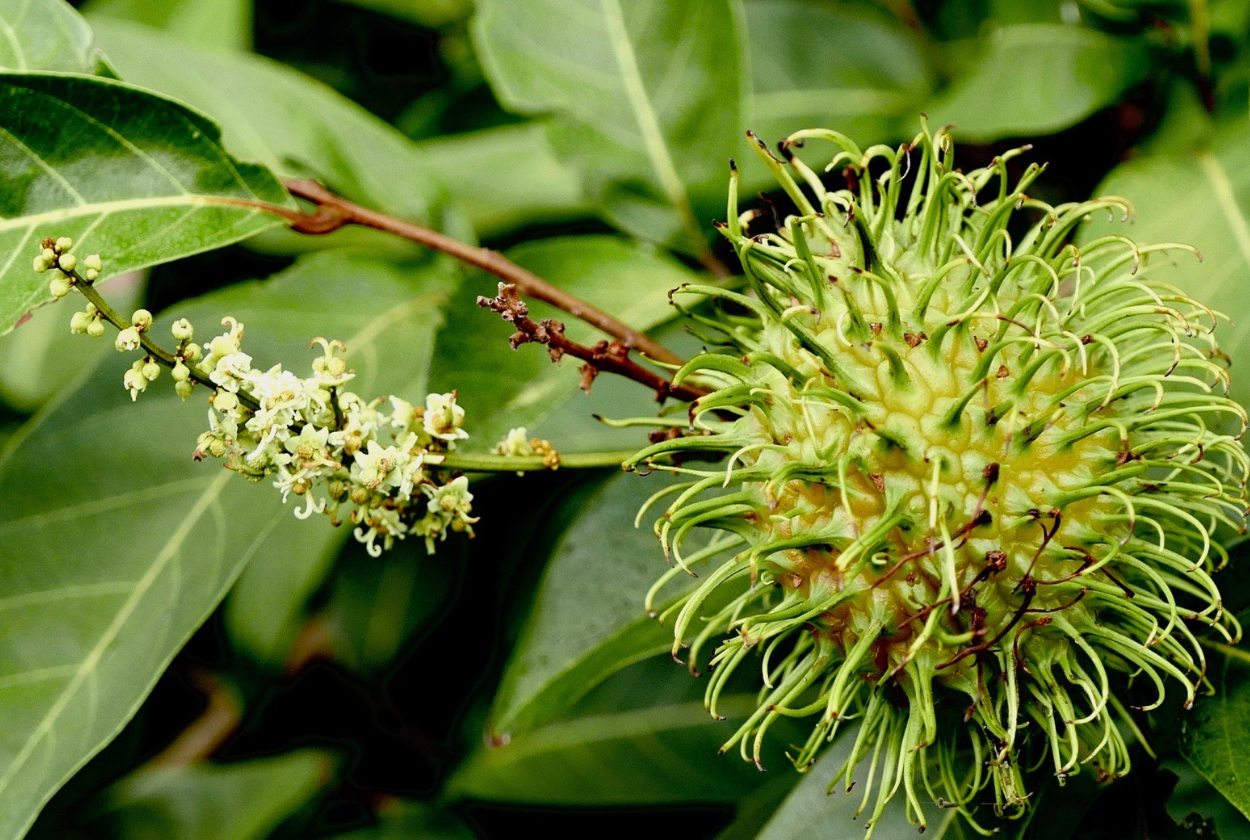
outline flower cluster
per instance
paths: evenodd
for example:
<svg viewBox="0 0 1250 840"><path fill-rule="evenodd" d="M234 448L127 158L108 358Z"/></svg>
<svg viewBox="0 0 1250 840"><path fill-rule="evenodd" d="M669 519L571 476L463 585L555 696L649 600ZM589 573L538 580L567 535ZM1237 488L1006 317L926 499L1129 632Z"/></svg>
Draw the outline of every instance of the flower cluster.
<svg viewBox="0 0 1250 840"><path fill-rule="evenodd" d="M222 321L226 331L203 346L194 343L194 328L185 318L172 323L173 351L162 349L151 340L152 314L142 308L124 320L91 286L103 266L97 254L83 259L84 274L79 274L70 239L45 240L34 264L36 271L58 270L49 287L58 299L76 287L89 301L85 310L73 314L71 332L100 337L106 320L118 329L114 344L118 352L144 352L124 374L122 383L134 399L159 377L162 367L169 368L178 395L187 400L198 383L210 388L208 430L199 437L194 458L223 458L226 467L254 481L270 478L286 502L293 493L304 501L294 512L301 520L322 512L337 526L346 505L355 536L374 557L411 533L423 537L430 552L450 531L473 533L472 496L466 476L451 476L444 464L456 441L466 438L463 412L454 393L427 395L424 406L416 406L396 396L368 401L343 388L355 377L341 354L346 349L341 342L317 338L312 344L323 351L312 363L312 375L303 379L278 364L261 371L242 347L244 326L229 316Z"/></svg>

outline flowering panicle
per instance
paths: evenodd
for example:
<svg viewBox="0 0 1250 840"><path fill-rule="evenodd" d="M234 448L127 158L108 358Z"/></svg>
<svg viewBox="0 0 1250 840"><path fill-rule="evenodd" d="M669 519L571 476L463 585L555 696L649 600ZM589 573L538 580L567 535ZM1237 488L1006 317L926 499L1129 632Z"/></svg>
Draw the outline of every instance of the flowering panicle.
<svg viewBox="0 0 1250 840"><path fill-rule="evenodd" d="M312 363L312 376L302 378L278 365L261 371L242 347L245 326L229 316L222 321L227 330L202 347L193 342L194 328L185 318L172 323L173 352L162 349L151 340L152 314L142 308L123 320L91 286L103 266L98 254L84 258L80 275L70 239L45 240L33 266L37 271L58 270L49 287L58 299L75 287L90 300L71 320L72 333L101 336L106 319L119 330L114 343L119 352L145 352L123 376L123 385L134 399L159 377L162 367L169 368L177 393L186 401L197 383L210 388L208 430L200 435L193 457L223 459L226 467L254 481L270 478L286 502L293 493L304 501L294 512L301 520L322 512L337 526L345 519L354 526L354 535L375 556L410 534L424 538L428 552L451 531L473 533L472 496L466 476L451 476L443 464L458 440L465 439L464 412L453 394L429 394L421 407L395 396L369 401L344 388L355 376L341 355L347 349L341 342L318 338L311 343L323 351Z"/></svg>

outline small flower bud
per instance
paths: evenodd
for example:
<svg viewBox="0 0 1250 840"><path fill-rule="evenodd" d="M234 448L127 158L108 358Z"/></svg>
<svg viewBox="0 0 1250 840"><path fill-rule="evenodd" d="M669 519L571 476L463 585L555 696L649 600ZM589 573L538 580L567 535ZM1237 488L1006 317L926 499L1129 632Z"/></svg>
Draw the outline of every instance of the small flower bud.
<svg viewBox="0 0 1250 840"><path fill-rule="evenodd" d="M238 350L238 344L229 336L224 335L213 338L209 344L209 354L219 357L223 357L235 352Z"/></svg>
<svg viewBox="0 0 1250 840"><path fill-rule="evenodd" d="M90 337L100 337L104 335L105 331L103 323L97 319L93 319L90 324L87 325L86 332Z"/></svg>
<svg viewBox="0 0 1250 840"><path fill-rule="evenodd" d="M183 358L192 362L196 362L202 358L202 350L199 344L190 343L183 349L182 354Z"/></svg>
<svg viewBox="0 0 1250 840"><path fill-rule="evenodd" d="M77 265L77 258L71 254L62 254L59 258L58 263L59 267L65 272L73 272Z"/></svg>
<svg viewBox="0 0 1250 840"><path fill-rule="evenodd" d="M195 384L187 380L183 380L175 382L175 391L180 398L185 401L191 396Z"/></svg>
<svg viewBox="0 0 1250 840"><path fill-rule="evenodd" d="M50 266L57 264L57 252L50 248L44 248L41 255L46 263Z"/></svg>
<svg viewBox="0 0 1250 840"><path fill-rule="evenodd" d="M34 271L38 273L43 273L47 271L50 266L50 264L42 254L34 258L33 267Z"/></svg>
<svg viewBox="0 0 1250 840"><path fill-rule="evenodd" d="M115 340L115 346L118 351L125 352L137 350L141 345L141 341L139 331L133 327L123 329L119 332Z"/></svg>
<svg viewBox="0 0 1250 840"><path fill-rule="evenodd" d="M92 254L85 258L83 263L85 270L98 271L102 270L103 264L99 254Z"/></svg>
<svg viewBox="0 0 1250 840"><path fill-rule="evenodd" d="M69 281L63 276L57 275L49 283L49 290L53 297L59 299L64 297L70 293L71 285Z"/></svg>
<svg viewBox="0 0 1250 840"><path fill-rule="evenodd" d="M174 322L171 326L171 332L174 338L179 341L189 341L193 338L194 330L190 322L187 319L183 318Z"/></svg>
<svg viewBox="0 0 1250 840"><path fill-rule="evenodd" d="M55 242L55 246L56 251L63 254L73 248L73 240L68 237L60 237Z"/></svg>
<svg viewBox="0 0 1250 840"><path fill-rule="evenodd" d="M123 379L123 384L130 392L132 401L137 400L137 394L147 389L148 381L139 370L132 368L125 372Z"/></svg>
<svg viewBox="0 0 1250 840"><path fill-rule="evenodd" d="M144 377L149 381L155 381L159 376L162 367L154 361L150 359L143 364L141 371Z"/></svg>
<svg viewBox="0 0 1250 840"><path fill-rule="evenodd" d="M212 405L217 411L224 412L228 412L237 408L239 404L239 399L234 393L222 390L215 393L212 399Z"/></svg>
<svg viewBox="0 0 1250 840"><path fill-rule="evenodd" d="M70 330L72 334L86 334L94 320L93 315L87 312L79 311L73 314L70 323Z"/></svg>
<svg viewBox="0 0 1250 840"><path fill-rule="evenodd" d="M176 382L184 382L190 379L190 370L182 361L178 361L171 370L171 375Z"/></svg>
<svg viewBox="0 0 1250 840"><path fill-rule="evenodd" d="M83 274L84 279L89 282L93 282L99 278L99 271L94 269L86 269Z"/></svg>
<svg viewBox="0 0 1250 840"><path fill-rule="evenodd" d="M132 315L131 321L134 328L141 332L146 331L151 326L152 320L152 315L147 309L137 309Z"/></svg>

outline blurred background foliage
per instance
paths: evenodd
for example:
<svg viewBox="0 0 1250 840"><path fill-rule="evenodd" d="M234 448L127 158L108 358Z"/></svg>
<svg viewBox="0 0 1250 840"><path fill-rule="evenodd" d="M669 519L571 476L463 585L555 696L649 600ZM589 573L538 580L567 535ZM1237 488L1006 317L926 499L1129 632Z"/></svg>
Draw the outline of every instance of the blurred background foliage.
<svg viewBox="0 0 1250 840"><path fill-rule="evenodd" d="M190 104L222 124L226 150L287 176L314 177L349 199L480 242L685 350L698 344L668 322L667 289L734 264L709 223L723 216L728 158L744 163L744 191L765 213L787 209L743 136L750 128L771 144L800 127L833 126L865 145L909 140L923 111L932 124L953 123L966 169L1026 141L1050 167L1035 192L1055 205L1101 192L1127 196L1138 209L1134 238L1195 243L1205 260L1180 260L1173 281L1234 317L1224 336L1241 402L1250 402L1250 349L1250 0L93 0L78 4L116 76ZM213 612L170 664L139 663L100 691L133 684L137 707L117 715L118 734L59 790L30 831L33 838L340 838L383 840L603 835L772 840L851 836L851 799L824 794L829 770L791 773L779 744L765 774L715 750L731 729L702 712L702 685L667 658L667 632L641 613L641 597L663 563L650 533L631 529L632 511L655 487L625 476L563 473L483 482L476 489L483 524L473 542L447 542L432 559L413 543L374 560L315 521L296 526L267 494L240 495L239 539L249 548L206 587L190 625ZM649 396L628 383L601 380L588 398L576 392L576 370L506 346L506 329L472 302L494 282L367 231L311 239L271 229L242 243L111 281L117 301L195 314L244 313L277 359L304 334L374 332L357 364L378 393L458 388L479 446L522 423L568 450L631 446L631 435L596 424L590 415L648 412ZM999 836L1027 838L1250 838L1250 655L1234 650L1211 657L1218 696L1189 713L1143 715L1156 755L1140 751L1133 776L1103 789L1084 776L1044 788L1030 822L1003 825ZM0 341L0 392L11 453L0 467L0 503L59 492L45 473L61 469L106 494L123 461L94 458L103 441L134 440L153 470L132 480L154 488L183 474L199 412L162 402L120 427L99 423L93 440L65 443L70 420L106 416L121 400L118 359L91 364L95 348L66 334L67 312L47 307ZM87 554L107 569L137 531L162 535L162 517L137 505L115 511L116 534L75 519L38 536L48 556ZM376 325L371 318L420 289L432 296L424 315ZM1237 549L1222 586L1236 609L1250 607L1250 591ZM915 836L897 814L877 828L877 840ZM40 700L4 695L0 709L12 721ZM972 837L964 825L935 821L927 837ZM208 547L182 564L221 561ZM13 25L20 2L4 2L0 15Z"/></svg>

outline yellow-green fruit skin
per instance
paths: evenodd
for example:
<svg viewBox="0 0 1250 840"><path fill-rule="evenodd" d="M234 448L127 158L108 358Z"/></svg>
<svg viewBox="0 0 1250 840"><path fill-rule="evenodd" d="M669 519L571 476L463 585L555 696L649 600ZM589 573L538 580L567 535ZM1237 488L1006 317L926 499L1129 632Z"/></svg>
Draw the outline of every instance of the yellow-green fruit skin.
<svg viewBox="0 0 1250 840"><path fill-rule="evenodd" d="M1129 768L1129 742L1139 732L1129 707L1156 708L1171 684L1191 703L1205 682L1200 632L1235 639L1240 629L1224 610L1212 574L1227 559L1218 539L1241 530L1246 510L1245 412L1225 395L1229 374L1215 343L1216 313L1165 283L1168 245L1140 246L1119 235L1072 245L1073 233L1086 215L1128 209L1116 198L1054 207L1029 199L1026 189L1042 171L1035 164L1009 184L1007 156L966 175L953 167L949 135L926 131L902 148L861 150L835 131L800 132L785 143L786 162L762 152L798 210L777 231L752 235L731 188L729 223L721 228L742 261L747 288L686 287L677 300L718 304L689 313L719 348L703 353L677 372L675 382L705 389L685 420L661 419L668 432L630 462L685 475L655 526L674 567L652 590L651 607L675 577L697 570L699 584L664 610L693 667L710 647L707 703L713 714L727 678L750 657L762 667L760 706L727 742L758 762L765 732L780 717L811 717L814 728L792 756L805 769L848 719L859 723L841 779L848 787L861 763L870 827L894 795L904 796L912 820L925 825L925 800L972 814L985 801L1014 816L1028 810L1027 768L1045 765L1061 779L1090 767L1103 779ZM833 170L844 170L851 186L832 190L793 151L818 140L834 144Z"/></svg>

